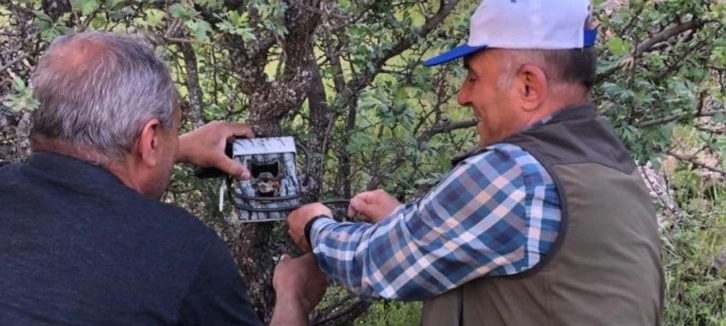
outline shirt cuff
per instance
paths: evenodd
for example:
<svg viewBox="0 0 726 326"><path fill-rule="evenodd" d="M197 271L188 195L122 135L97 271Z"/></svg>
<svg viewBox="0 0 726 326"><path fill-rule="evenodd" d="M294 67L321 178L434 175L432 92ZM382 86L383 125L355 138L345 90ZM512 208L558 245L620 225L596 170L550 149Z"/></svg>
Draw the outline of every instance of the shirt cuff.
<svg viewBox="0 0 726 326"><path fill-rule="evenodd" d="M336 221L329 217L324 217L318 219L314 221L310 228L310 240L311 250L314 251L314 249L317 245L319 233L327 226L336 223Z"/></svg>

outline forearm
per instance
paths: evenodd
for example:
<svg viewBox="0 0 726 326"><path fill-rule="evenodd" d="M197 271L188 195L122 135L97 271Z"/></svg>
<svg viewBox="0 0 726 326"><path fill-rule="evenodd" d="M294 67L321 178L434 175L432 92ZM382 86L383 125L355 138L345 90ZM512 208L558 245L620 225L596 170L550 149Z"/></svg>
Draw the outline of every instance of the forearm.
<svg viewBox="0 0 726 326"><path fill-rule="evenodd" d="M401 206L389 217L377 224L357 223L337 223L329 219L320 220L316 222L312 231L313 249L321 269L361 298L371 299L376 298L407 300L423 300L443 291L446 287L437 271L431 271L435 266L428 267L426 275L414 271L419 269L413 260L420 256L431 256L434 246L426 239L419 238L411 232L408 221L419 219L415 205L411 205L407 207Z"/></svg>
<svg viewBox="0 0 726 326"><path fill-rule="evenodd" d="M185 163L189 162L189 150L190 150L188 134L184 134L179 137L178 148L175 157L175 163Z"/></svg>
<svg viewBox="0 0 726 326"><path fill-rule="evenodd" d="M278 297L270 324L270 326L308 326L308 317L309 309L305 308L303 303L292 298Z"/></svg>

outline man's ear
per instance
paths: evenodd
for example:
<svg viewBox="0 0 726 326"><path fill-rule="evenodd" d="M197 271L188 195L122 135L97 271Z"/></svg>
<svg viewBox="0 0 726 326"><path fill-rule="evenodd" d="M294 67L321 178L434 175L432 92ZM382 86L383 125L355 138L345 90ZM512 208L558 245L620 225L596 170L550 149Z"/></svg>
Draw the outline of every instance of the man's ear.
<svg viewBox="0 0 726 326"><path fill-rule="evenodd" d="M150 119L143 127L139 136L138 145L138 151L139 157L143 163L149 166L154 166L158 164L160 155L162 138L162 129L159 120L155 119Z"/></svg>
<svg viewBox="0 0 726 326"><path fill-rule="evenodd" d="M548 89L548 84L546 76L542 69L532 64L523 64L517 72L517 93L516 95L521 102L524 110L528 111L532 111L539 107L545 99Z"/></svg>

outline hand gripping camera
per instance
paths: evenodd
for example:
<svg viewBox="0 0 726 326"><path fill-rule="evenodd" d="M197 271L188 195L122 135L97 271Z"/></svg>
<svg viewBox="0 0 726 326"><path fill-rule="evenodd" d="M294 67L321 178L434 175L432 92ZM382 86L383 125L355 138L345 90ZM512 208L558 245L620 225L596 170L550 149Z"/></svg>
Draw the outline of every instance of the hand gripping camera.
<svg viewBox="0 0 726 326"><path fill-rule="evenodd" d="M234 206L237 217L232 223L239 223L273 221L285 219L288 212L300 206L301 184L297 174L297 149L293 137L266 137L268 138L237 139L228 145L225 151L226 155L244 165L251 173L250 179L238 181L226 175L226 183L220 194L220 207L223 201L225 187L230 203ZM211 178L225 176L220 170L208 169L199 169L194 173L201 178Z"/></svg>

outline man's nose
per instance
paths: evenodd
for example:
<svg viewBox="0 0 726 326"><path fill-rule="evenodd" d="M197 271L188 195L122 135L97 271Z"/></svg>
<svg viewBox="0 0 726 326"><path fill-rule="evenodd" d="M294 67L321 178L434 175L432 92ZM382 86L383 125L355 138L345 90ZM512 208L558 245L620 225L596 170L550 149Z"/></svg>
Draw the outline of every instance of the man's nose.
<svg viewBox="0 0 726 326"><path fill-rule="evenodd" d="M458 94L457 99L459 105L464 106L469 106L470 102L469 101L469 91L467 87L463 86L462 86Z"/></svg>

